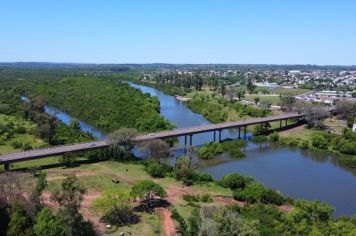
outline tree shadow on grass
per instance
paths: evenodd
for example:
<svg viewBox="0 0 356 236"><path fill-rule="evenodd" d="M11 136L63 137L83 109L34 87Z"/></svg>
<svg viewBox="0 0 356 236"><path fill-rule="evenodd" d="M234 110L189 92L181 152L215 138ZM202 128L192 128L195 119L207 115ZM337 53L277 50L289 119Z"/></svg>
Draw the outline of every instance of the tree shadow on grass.
<svg viewBox="0 0 356 236"><path fill-rule="evenodd" d="M138 212L142 212L153 213L155 210L155 208L163 207L166 208L170 207L172 205L167 200L163 199L147 199L149 200L145 200L141 201L139 205L133 208L133 211Z"/></svg>

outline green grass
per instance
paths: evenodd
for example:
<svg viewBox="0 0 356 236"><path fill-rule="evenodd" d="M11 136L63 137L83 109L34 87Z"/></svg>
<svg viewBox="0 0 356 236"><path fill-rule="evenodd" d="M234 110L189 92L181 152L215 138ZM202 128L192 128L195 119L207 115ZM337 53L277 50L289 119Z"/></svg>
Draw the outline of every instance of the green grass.
<svg viewBox="0 0 356 236"><path fill-rule="evenodd" d="M273 105L279 105L281 100L280 101L280 97L278 95L276 96L260 95L248 95L243 98L245 100L247 100L253 102L254 102L254 98L259 97L261 103L269 103Z"/></svg>
<svg viewBox="0 0 356 236"><path fill-rule="evenodd" d="M303 94L311 91L307 89L302 89L298 88L296 89L280 88L275 88L277 89L273 89L272 92L277 94L286 95L291 95L293 96Z"/></svg>

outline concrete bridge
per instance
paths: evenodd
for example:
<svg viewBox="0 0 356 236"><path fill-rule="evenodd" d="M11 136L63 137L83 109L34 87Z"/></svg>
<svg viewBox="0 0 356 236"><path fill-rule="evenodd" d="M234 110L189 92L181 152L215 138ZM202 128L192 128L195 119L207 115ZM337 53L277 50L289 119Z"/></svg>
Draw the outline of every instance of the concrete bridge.
<svg viewBox="0 0 356 236"><path fill-rule="evenodd" d="M140 142L156 139L163 139L182 136L185 136L185 145L187 145L187 137L191 138L189 144L192 145L192 139L194 134L209 132L214 132L214 142L216 139L216 132L218 133L219 141L221 140L221 131L225 129L237 128L239 132L239 138L242 130L245 137L246 137L246 132L247 126L254 125L261 125L262 128L266 123L279 121L281 129L284 121L286 126L289 119L303 120L309 114L303 113L298 113L287 113L280 115L258 118L254 118L240 121L215 124L186 128L182 128L173 130L165 131L137 136L133 141ZM111 145L108 141L100 140L102 141L97 141L59 146L45 148L2 155L0 155L0 164L4 164L5 170L9 170L9 164L12 163L60 155L67 153L79 152L98 149L110 146ZM332 111L328 108L328 112Z"/></svg>

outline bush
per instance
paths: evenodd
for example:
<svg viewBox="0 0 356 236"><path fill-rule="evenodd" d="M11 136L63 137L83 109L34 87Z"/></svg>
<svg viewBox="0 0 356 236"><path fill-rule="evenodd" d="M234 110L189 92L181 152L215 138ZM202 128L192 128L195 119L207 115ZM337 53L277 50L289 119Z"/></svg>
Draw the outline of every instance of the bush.
<svg viewBox="0 0 356 236"><path fill-rule="evenodd" d="M21 134L25 134L26 132L26 128L22 126L20 126L16 129L16 133Z"/></svg>
<svg viewBox="0 0 356 236"><path fill-rule="evenodd" d="M134 224L139 222L139 217L135 214L134 213L132 209L128 206L122 205L124 206L119 207L115 207L108 211L100 220L102 222L108 224L114 225L120 227L125 225Z"/></svg>
<svg viewBox="0 0 356 236"><path fill-rule="evenodd" d="M32 144L27 143L23 143L21 149L25 151L31 150L34 148L30 145Z"/></svg>
<svg viewBox="0 0 356 236"><path fill-rule="evenodd" d="M339 147L338 149L341 153L346 154L352 155L356 155L356 142L344 141L346 142L342 142L342 143Z"/></svg>
<svg viewBox="0 0 356 236"><path fill-rule="evenodd" d="M233 149L229 151L229 155L233 158L239 159L245 157L245 153L243 152L239 149Z"/></svg>
<svg viewBox="0 0 356 236"><path fill-rule="evenodd" d="M152 161L148 163L145 169L149 175L150 174L153 177L160 178L164 177L166 173L172 171L173 168L168 165L164 163L159 163Z"/></svg>
<svg viewBox="0 0 356 236"><path fill-rule="evenodd" d="M322 149L327 149L331 140L330 139L330 135L326 134L328 133L320 132L319 132L312 135L312 145L315 147Z"/></svg>
<svg viewBox="0 0 356 236"><path fill-rule="evenodd" d="M210 159L216 155L221 154L223 151L222 144L217 142L211 142L213 143L205 144L202 147L198 148L198 151L199 157L206 160L206 159Z"/></svg>
<svg viewBox="0 0 356 236"><path fill-rule="evenodd" d="M191 158L189 157L184 156L182 157L177 158L174 170L175 172L175 178L178 180L182 180L185 185L192 185L195 177L196 175L195 170L195 166Z"/></svg>
<svg viewBox="0 0 356 236"><path fill-rule="evenodd" d="M150 199L153 197L152 194L162 198L166 195L166 192L161 186L150 180L144 180L135 184L132 188L131 193L133 197L139 197L145 199L145 200Z"/></svg>
<svg viewBox="0 0 356 236"><path fill-rule="evenodd" d="M219 182L219 183L222 187L234 189L241 188L241 189L245 188L247 184L251 183L254 180L250 177L244 177L237 173L231 173L233 174L228 174L222 177L222 178Z"/></svg>
<svg viewBox="0 0 356 236"><path fill-rule="evenodd" d="M243 189L236 189L238 190L234 191L233 196L235 200L244 201L248 202L249 203L254 203L260 201L262 196L266 190L265 189L263 185L259 183L253 183L248 185Z"/></svg>
<svg viewBox="0 0 356 236"><path fill-rule="evenodd" d="M176 221L178 222L178 229L182 236L183 235L187 235L187 225L184 219L178 212L174 207L171 211L171 218L172 218Z"/></svg>
<svg viewBox="0 0 356 236"><path fill-rule="evenodd" d="M208 173L197 173L194 179L196 180L194 181L203 182L212 182L214 181L212 175Z"/></svg>
<svg viewBox="0 0 356 236"><path fill-rule="evenodd" d="M268 141L268 140L267 136L263 135L257 135L252 137L251 136L251 141L254 142L264 142Z"/></svg>
<svg viewBox="0 0 356 236"><path fill-rule="evenodd" d="M185 194L183 196L183 200L187 201L188 202L199 202L200 200L199 195L195 195Z"/></svg>
<svg viewBox="0 0 356 236"><path fill-rule="evenodd" d="M16 141L11 142L11 146L16 149L17 149L21 148L22 144L18 141L14 140Z"/></svg>
<svg viewBox="0 0 356 236"><path fill-rule="evenodd" d="M276 132L272 133L274 134L269 135L269 141L274 142L278 142L280 137L278 133Z"/></svg>
<svg viewBox="0 0 356 236"><path fill-rule="evenodd" d="M214 202L213 201L213 199L211 195L209 194L205 194L201 196L201 202L208 203Z"/></svg>
<svg viewBox="0 0 356 236"><path fill-rule="evenodd" d="M274 190L270 189L264 191L261 196L261 202L267 204L282 205L285 201L283 196Z"/></svg>
<svg viewBox="0 0 356 236"><path fill-rule="evenodd" d="M304 149L308 149L309 147L309 141L307 140L303 140L299 143L298 147L299 145L299 148Z"/></svg>

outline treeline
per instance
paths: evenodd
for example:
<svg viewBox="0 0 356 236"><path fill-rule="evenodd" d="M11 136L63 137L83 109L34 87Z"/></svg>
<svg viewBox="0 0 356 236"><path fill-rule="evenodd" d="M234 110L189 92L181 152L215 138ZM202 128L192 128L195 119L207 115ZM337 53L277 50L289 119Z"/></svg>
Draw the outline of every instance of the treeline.
<svg viewBox="0 0 356 236"><path fill-rule="evenodd" d="M54 106L104 131L113 131L125 127L135 128L140 132L149 132L170 129L174 127L159 114L159 103L158 99L147 94L143 94L138 90L131 87L128 84L119 82L113 79L105 79L90 77L65 77L59 80L51 81L38 85L36 92L45 98L49 104Z"/></svg>

